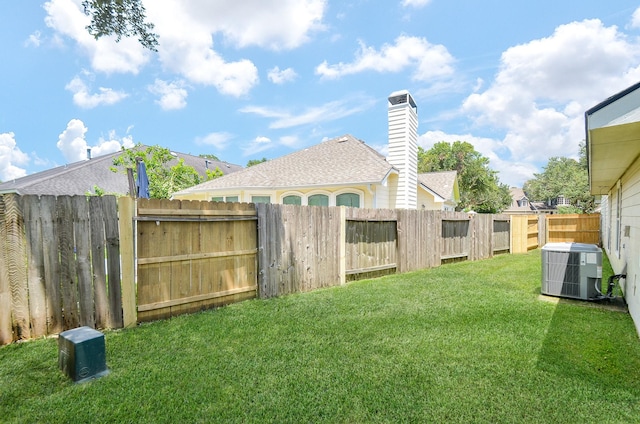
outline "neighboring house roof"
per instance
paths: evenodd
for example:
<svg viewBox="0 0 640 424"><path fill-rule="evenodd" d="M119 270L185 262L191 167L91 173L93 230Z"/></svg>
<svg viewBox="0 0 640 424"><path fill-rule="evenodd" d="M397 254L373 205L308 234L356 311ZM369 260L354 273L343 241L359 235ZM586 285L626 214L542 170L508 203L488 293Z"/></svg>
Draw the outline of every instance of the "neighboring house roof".
<svg viewBox="0 0 640 424"><path fill-rule="evenodd" d="M175 194L193 193L201 191L225 189L267 188L272 189L310 187L316 186L345 185L380 183L392 172L398 172L382 155L362 141L350 135L344 135L278 158L267 161L181 191Z"/></svg>
<svg viewBox="0 0 640 424"><path fill-rule="evenodd" d="M418 174L418 182L424 186L429 191L430 191L446 201L458 202L456 186L457 171L442 171L440 172L434 172Z"/></svg>
<svg viewBox="0 0 640 424"><path fill-rule="evenodd" d="M509 208L502 212L506 214L513 213L529 213L536 212L536 208L532 202L530 202L528 198L524 192L522 188L515 187L511 187L509 191L510 191L512 202Z"/></svg>
<svg viewBox="0 0 640 424"><path fill-rule="evenodd" d="M96 186L108 193L126 194L129 190L128 178L123 169L119 172L112 172L113 159L122 154L121 151L57 167L13 180L0 183L0 193L17 193L23 195L31 194L38 195L84 195L88 193L93 193ZM241 170L242 166L229 164L225 162L207 160L203 158L182 153L174 152L177 158L183 159L185 164L193 167L200 175L205 176L207 167L213 171L217 166L225 174ZM149 146L140 145L139 149L145 149ZM177 159L168 163L177 162Z"/></svg>

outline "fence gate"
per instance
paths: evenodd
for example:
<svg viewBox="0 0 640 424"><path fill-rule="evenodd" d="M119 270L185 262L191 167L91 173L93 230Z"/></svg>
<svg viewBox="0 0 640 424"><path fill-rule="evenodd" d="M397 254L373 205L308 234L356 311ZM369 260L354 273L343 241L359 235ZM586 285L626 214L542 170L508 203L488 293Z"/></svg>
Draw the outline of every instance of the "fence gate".
<svg viewBox="0 0 640 424"><path fill-rule="evenodd" d="M138 199L135 219L137 274L137 322L148 321L210 308L256 297L257 283L257 218L255 207L249 204L204 202L171 200Z"/></svg>

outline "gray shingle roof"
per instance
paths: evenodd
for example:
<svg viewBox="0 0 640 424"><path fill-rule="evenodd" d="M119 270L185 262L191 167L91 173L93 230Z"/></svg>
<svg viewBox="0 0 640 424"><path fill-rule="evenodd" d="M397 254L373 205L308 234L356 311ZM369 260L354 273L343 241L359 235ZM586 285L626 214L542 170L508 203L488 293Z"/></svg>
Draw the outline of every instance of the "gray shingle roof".
<svg viewBox="0 0 640 424"><path fill-rule="evenodd" d="M104 155L54 168L13 180L0 183L0 193L14 192L24 195L30 194L39 195L84 195L88 193L93 193L95 185L107 193L127 194L129 190L127 175L123 172L113 172L109 169L113 166L113 159L122 153L116 152ZM200 175L206 176L206 164L204 158L175 152L177 158L183 158L185 165L193 166ZM225 174L241 170L242 166L216 161L209 161L208 166L212 171L218 166ZM149 146L140 146L141 149L145 149Z"/></svg>
<svg viewBox="0 0 640 424"><path fill-rule="evenodd" d="M457 171L442 171L440 172L431 172L418 174L418 181L439 196L446 200L453 200L453 192L455 181L457 175Z"/></svg>
<svg viewBox="0 0 640 424"><path fill-rule="evenodd" d="M268 188L272 189L334 185L379 183L395 168L379 153L361 141L350 135L345 135L318 144L310 147L242 170L198 185L180 192L181 193L230 188Z"/></svg>

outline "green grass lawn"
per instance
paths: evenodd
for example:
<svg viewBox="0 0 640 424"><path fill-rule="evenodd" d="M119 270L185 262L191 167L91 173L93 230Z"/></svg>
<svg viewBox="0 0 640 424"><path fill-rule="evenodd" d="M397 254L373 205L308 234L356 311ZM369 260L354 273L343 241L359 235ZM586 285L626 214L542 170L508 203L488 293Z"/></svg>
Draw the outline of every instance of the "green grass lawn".
<svg viewBox="0 0 640 424"><path fill-rule="evenodd" d="M371 422L500 423L640 423L640 343L630 315L579 302L540 300L540 250L524 255L503 255L489 260L451 264L430 270L350 283L346 286L268 300L253 300L220 309L139 326L134 329L106 332L107 363L111 374L88 383L74 384L57 368L57 340L46 339L0 347L0 422L90 422L216 422L367 423Z"/></svg>

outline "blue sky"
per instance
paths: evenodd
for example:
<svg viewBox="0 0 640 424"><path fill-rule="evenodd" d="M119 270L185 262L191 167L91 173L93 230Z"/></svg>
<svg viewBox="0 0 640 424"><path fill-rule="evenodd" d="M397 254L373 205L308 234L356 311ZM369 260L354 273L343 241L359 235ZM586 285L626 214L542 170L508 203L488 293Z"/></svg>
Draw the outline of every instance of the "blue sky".
<svg viewBox="0 0 640 424"><path fill-rule="evenodd" d="M554 156L577 157L579 144L584 138L584 111L640 80L640 2L617 0L554 1L458 0L335 1L321 0L145 0L148 18L155 24L160 43L157 54L143 49L134 38L115 43L112 39L93 40L84 29L88 22L80 8L81 0L0 1L0 55L0 180L4 181L86 158L87 147L97 156L139 143L166 147L186 154L216 154L220 159L244 166L249 159L277 157L349 133L386 154L387 119L386 100L391 91L409 89L418 104L420 145L426 150L439 141L467 141L490 160L502 183L519 187Z"/></svg>

